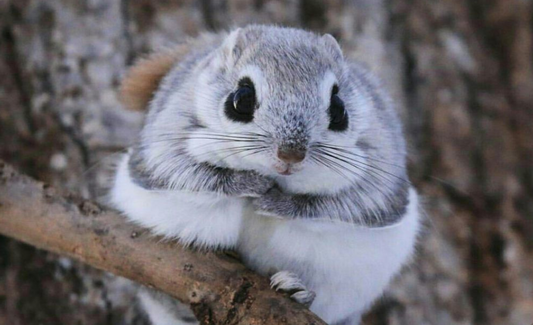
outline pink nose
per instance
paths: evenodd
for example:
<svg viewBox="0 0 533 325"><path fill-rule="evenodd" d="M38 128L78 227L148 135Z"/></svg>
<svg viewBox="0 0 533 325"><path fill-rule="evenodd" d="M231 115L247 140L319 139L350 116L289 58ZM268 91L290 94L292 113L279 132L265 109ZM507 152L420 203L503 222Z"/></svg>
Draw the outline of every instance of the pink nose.
<svg viewBox="0 0 533 325"><path fill-rule="evenodd" d="M303 150L284 150L278 149L277 155L279 159L287 163L291 164L298 163L304 160L306 156L306 152Z"/></svg>

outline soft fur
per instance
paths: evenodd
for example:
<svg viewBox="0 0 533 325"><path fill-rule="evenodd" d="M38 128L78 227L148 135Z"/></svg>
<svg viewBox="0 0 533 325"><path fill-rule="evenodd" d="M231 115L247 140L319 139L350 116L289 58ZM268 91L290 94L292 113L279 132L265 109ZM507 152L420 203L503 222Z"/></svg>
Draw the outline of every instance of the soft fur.
<svg viewBox="0 0 533 325"><path fill-rule="evenodd" d="M305 287L315 293L316 297L310 309L329 324L358 324L362 314L376 298L380 296L384 288L412 254L416 236L419 228L418 223L419 219L417 194L411 189L410 194L410 203L402 221L394 226L379 228L354 227L342 224L332 224L325 222L313 222L301 220L285 220L266 218L249 209L242 228L238 250L242 254L245 264L261 274L268 275L281 270L289 270L299 276Z"/></svg>
<svg viewBox="0 0 533 325"><path fill-rule="evenodd" d="M190 47L185 44L181 44L171 49L166 49L152 54L137 61L135 65L131 68L123 79L120 90L120 97L123 104L128 108L132 110L141 111L146 110L149 102L153 96L163 78L176 63L182 59L189 52Z"/></svg>
<svg viewBox="0 0 533 325"><path fill-rule="evenodd" d="M331 324L357 324L362 314L412 254L419 223L417 195L408 182L405 167L405 147L400 124L390 100L372 74L360 66L345 59L337 42L329 35L321 36L296 29L260 26L251 26L228 33L207 34L186 43L187 54L173 64L160 82L154 78L146 84L157 85L140 139L120 165L112 195L113 203L131 219L166 236L176 238L182 242L210 248L238 248L248 266L263 274L274 275L273 284L277 289L288 290L298 283L300 291L292 297L299 302L311 304L311 310ZM243 77L253 80L258 104L251 123L235 122L224 114L224 103ZM328 109L334 83L338 86L349 120L348 129L340 133L329 130L330 117ZM279 147L304 149L308 155L301 163L288 164L276 156ZM151 63L153 67L169 66Z"/></svg>

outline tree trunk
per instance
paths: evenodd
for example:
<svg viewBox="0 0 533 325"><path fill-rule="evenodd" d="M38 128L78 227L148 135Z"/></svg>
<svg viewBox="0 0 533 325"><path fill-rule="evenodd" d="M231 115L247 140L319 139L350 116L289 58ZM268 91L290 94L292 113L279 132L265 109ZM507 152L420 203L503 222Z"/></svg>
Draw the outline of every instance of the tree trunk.
<svg viewBox="0 0 533 325"><path fill-rule="evenodd" d="M284 24L336 35L348 56L364 61L383 78L397 101L411 147L410 176L424 197L428 217L415 262L395 282L386 295L370 312L364 324L531 324L533 317L533 4L531 0L206 0L196 1L100 0L0 0L0 157L35 178L93 199L103 196L114 156L132 141L141 126L142 114L125 111L117 101L117 85L129 64L144 53L206 30L217 30L252 22ZM133 284L66 258L0 237L0 325L58 324L148 324L133 302Z"/></svg>

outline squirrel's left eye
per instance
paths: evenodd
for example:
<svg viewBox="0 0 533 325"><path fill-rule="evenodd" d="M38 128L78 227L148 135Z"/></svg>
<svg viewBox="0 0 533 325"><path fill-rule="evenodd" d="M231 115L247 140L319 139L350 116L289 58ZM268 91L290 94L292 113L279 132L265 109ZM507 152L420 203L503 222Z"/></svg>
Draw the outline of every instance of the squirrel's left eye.
<svg viewBox="0 0 533 325"><path fill-rule="evenodd" d="M332 90L332 93L330 102L330 106L328 110L330 117L330 123L328 128L332 131L336 131L338 132L346 130L348 126L348 116L343 102L338 95L338 86L335 85Z"/></svg>
<svg viewBox="0 0 533 325"><path fill-rule="evenodd" d="M235 121L240 122L246 123L252 121L254 113L256 106L256 100L255 89L253 84L249 78L243 78L239 83L239 88L234 92L229 95L225 103L225 112L227 117Z"/></svg>

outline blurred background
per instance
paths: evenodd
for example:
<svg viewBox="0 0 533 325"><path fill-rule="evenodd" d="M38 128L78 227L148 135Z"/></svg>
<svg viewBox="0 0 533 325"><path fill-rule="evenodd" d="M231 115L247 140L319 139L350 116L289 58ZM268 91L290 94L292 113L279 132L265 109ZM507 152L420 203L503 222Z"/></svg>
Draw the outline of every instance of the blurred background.
<svg viewBox="0 0 533 325"><path fill-rule="evenodd" d="M416 263L402 274L367 316L364 324L419 324L532 325L533 314L533 0L203 0L199 1L97 0L0 0L0 157L35 178L95 199L102 197L114 156L132 142L140 127L143 115L126 111L119 102L116 90L126 69L137 58L154 49L170 45L205 31L216 31L250 23L272 23L331 33L341 42L347 57L360 59L380 75L394 95L410 144L410 176L424 197L428 218L425 234L420 242ZM61 257L0 237L0 325L60 324L148 324L134 305L134 286L127 281Z"/></svg>

